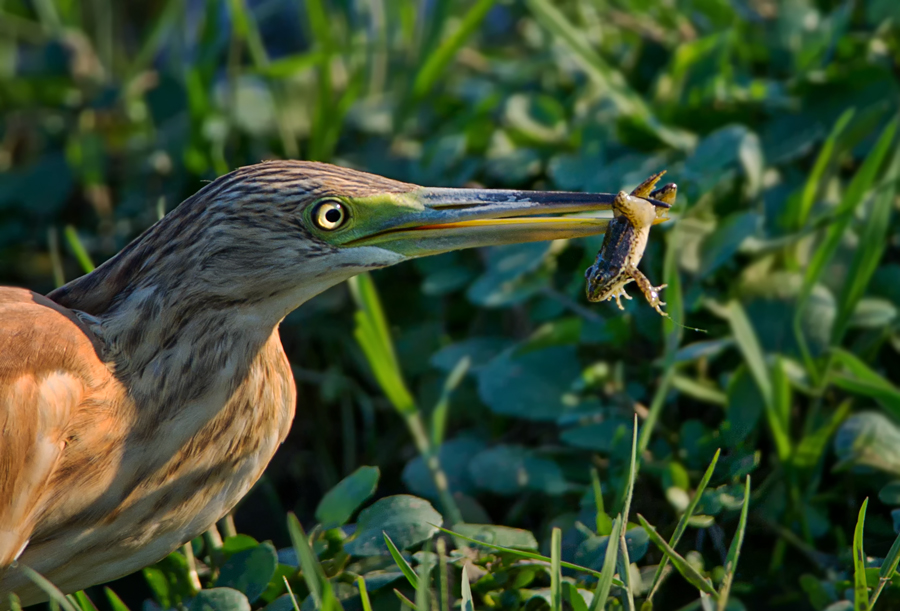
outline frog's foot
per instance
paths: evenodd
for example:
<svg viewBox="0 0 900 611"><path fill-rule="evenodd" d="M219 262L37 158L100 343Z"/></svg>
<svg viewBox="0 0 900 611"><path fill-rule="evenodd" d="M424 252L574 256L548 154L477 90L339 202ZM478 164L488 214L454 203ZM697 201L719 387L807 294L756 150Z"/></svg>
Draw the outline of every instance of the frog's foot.
<svg viewBox="0 0 900 611"><path fill-rule="evenodd" d="M630 295L629 295L622 286L617 293L609 297L610 301L614 297L617 305L620 310L624 311L625 308L621 302L620 298L624 297L628 300L632 299Z"/></svg>
<svg viewBox="0 0 900 611"><path fill-rule="evenodd" d="M652 197L651 193L656 184L665 173L665 170L652 175L635 188L631 193L632 196L643 198ZM672 203L661 199L659 200L668 203ZM662 191L668 187L663 187Z"/></svg>
<svg viewBox="0 0 900 611"><path fill-rule="evenodd" d="M649 195L649 197L670 205L674 205L677 194L677 183L668 183L662 187L653 191Z"/></svg>
<svg viewBox="0 0 900 611"><path fill-rule="evenodd" d="M653 286L647 277L635 268L632 272L632 276L648 303L661 315L668 316L660 307L667 304L661 301L659 293L662 289L666 288L668 284L664 284L657 286Z"/></svg>

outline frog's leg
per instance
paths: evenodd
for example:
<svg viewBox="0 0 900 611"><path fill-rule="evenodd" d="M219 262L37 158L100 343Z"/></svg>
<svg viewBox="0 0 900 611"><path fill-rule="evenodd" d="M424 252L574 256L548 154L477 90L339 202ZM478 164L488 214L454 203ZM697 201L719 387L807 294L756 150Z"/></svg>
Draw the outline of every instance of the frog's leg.
<svg viewBox="0 0 900 611"><path fill-rule="evenodd" d="M645 198L649 196L660 179L665 174L665 170L652 175L634 189L631 193L632 196L641 198Z"/></svg>
<svg viewBox="0 0 900 611"><path fill-rule="evenodd" d="M667 284L657 286L653 286L647 277L635 267L628 270L628 272L639 288L650 305L659 313L664 316L667 314L659 307L667 304L661 300L658 292L667 287Z"/></svg>

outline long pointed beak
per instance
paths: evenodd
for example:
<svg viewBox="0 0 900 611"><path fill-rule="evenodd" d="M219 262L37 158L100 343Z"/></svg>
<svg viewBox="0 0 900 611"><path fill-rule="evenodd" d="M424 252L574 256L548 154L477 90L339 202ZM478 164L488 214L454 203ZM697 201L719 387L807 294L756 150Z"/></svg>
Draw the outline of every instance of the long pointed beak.
<svg viewBox="0 0 900 611"><path fill-rule="evenodd" d="M375 233L347 242L345 246L379 246L409 257L424 256L457 249L588 236L604 233L611 219L615 194L481 189L419 188L402 195L412 205L393 217ZM671 207L667 203L649 198L641 198L658 207L657 223L666 220L664 211Z"/></svg>

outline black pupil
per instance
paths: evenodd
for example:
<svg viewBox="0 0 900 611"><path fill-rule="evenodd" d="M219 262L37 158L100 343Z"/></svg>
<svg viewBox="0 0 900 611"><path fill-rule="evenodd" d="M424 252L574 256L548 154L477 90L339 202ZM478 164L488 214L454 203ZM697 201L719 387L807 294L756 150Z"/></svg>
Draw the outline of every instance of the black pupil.
<svg viewBox="0 0 900 611"><path fill-rule="evenodd" d="M340 221L342 217L341 211L337 208L331 208L325 212L325 219L330 223L336 223Z"/></svg>

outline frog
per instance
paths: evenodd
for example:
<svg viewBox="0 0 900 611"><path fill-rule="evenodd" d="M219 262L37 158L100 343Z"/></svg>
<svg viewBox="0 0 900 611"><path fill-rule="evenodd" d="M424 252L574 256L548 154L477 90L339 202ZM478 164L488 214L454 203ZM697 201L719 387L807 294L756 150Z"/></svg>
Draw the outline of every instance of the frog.
<svg viewBox="0 0 900 611"><path fill-rule="evenodd" d="M652 307L662 316L668 316L660 307L666 305L660 298L660 291L668 285L653 286L650 281L637 267L645 250L652 225L667 219L668 210L674 202L677 194L677 185L671 182L658 189L654 189L665 171L653 175L638 186L629 194L624 191L618 193L613 204L614 216L607 229L601 249L593 265L585 271L587 282L586 291L589 302L597 302L615 299L620 310L625 310L620 298L632 299L624 289L629 282L634 281Z"/></svg>

